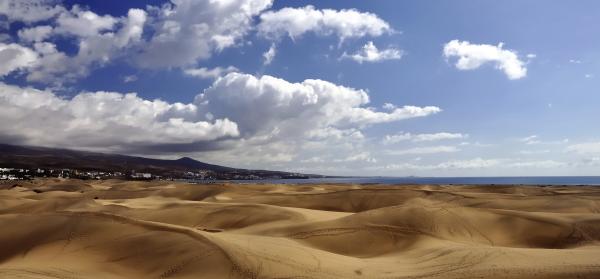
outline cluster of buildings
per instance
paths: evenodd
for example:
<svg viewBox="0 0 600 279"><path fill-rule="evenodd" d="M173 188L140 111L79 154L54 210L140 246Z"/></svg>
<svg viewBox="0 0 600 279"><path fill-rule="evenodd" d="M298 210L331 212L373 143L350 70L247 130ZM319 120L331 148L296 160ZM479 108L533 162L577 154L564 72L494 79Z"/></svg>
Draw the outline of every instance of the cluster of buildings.
<svg viewBox="0 0 600 279"><path fill-rule="evenodd" d="M68 176L70 170L54 169L42 169L38 168L34 169L12 168L0 168L0 180L16 180L31 179L35 177L63 177Z"/></svg>
<svg viewBox="0 0 600 279"><path fill-rule="evenodd" d="M213 180L217 179L218 175L211 171L205 170L201 170L194 172L189 171L184 173L180 173L167 176L158 175L147 172L140 172L132 171L128 173L116 171L106 171L82 170L65 168L63 169L39 168L32 169L18 168L0 168L0 180L29 180L38 177L72 178L81 179L111 179L111 178L140 180L169 179L209 180Z"/></svg>
<svg viewBox="0 0 600 279"><path fill-rule="evenodd" d="M125 174L121 172L93 171L85 171L74 169L69 169L67 168L63 169L41 168L30 169L20 168L0 168L0 180L28 180L37 177L45 177L68 178L93 179L124 178Z"/></svg>
<svg viewBox="0 0 600 279"><path fill-rule="evenodd" d="M12 168L0 168L0 180L29 180L38 177L72 178L81 179L113 179L152 180L172 180L176 179L191 180L250 180L271 179L308 178L308 176L297 173L284 173L264 171L240 170L235 170L219 172L208 170L186 171L167 171L157 174L147 172L125 171L112 171L82 170L66 168L59 169L45 168L36 168L32 169L20 168Z"/></svg>

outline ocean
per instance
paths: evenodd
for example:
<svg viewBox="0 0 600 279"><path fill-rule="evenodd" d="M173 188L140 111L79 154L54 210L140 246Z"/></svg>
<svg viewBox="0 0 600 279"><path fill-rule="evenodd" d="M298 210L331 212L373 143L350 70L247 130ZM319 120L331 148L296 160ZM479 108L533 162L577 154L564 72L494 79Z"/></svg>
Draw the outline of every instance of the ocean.
<svg viewBox="0 0 600 279"><path fill-rule="evenodd" d="M291 179L242 180L226 181L233 183L253 183L276 184L300 184L323 183L360 184L465 184L469 185L473 184L494 185L600 185L600 176L535 176L531 177L351 177L329 178Z"/></svg>

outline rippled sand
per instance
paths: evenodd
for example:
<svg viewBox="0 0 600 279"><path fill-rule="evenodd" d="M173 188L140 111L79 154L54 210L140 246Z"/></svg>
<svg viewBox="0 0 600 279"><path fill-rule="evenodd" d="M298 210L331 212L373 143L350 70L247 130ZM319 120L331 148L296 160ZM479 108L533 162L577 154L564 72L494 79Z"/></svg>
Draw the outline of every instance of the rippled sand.
<svg viewBox="0 0 600 279"><path fill-rule="evenodd" d="M600 278L600 187L466 186L312 185L194 185L182 183L156 182L48 180L30 182L4 182L0 184L0 278L396 278Z"/></svg>

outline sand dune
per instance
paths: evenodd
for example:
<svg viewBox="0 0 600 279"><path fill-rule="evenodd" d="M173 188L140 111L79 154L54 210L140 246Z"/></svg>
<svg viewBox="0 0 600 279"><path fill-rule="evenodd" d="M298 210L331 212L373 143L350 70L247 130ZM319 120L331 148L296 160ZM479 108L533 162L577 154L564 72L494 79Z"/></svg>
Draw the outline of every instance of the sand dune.
<svg viewBox="0 0 600 279"><path fill-rule="evenodd" d="M386 278L600 278L600 187L484 186L467 186L317 185L253 185L219 184L199 185L166 182L90 181L48 179L29 182L4 182L0 188L0 278Z"/></svg>

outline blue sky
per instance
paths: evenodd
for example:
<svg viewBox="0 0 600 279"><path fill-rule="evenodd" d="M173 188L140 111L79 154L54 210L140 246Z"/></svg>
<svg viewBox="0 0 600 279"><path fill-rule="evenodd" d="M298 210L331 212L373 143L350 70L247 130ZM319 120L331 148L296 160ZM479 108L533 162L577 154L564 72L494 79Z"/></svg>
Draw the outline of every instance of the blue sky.
<svg viewBox="0 0 600 279"><path fill-rule="evenodd" d="M600 135L597 131L600 99L598 92L600 29L596 28L600 5L597 1L399 1L306 1L234 0L212 1L93 1L5 0L0 2L0 107L0 141L8 143L51 146L169 158L188 156L205 161L238 167L274 169L332 174L460 176L504 175L595 175L600 168ZM272 55L267 64L265 56L270 49Z"/></svg>

